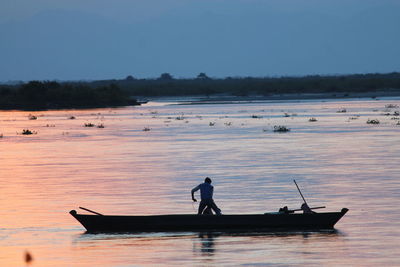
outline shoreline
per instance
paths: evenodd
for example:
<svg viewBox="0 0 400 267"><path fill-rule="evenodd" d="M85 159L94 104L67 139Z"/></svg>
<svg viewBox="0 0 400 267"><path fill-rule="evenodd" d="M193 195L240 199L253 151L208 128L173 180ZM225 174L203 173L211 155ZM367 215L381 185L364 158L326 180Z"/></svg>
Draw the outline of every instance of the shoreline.
<svg viewBox="0 0 400 267"><path fill-rule="evenodd" d="M226 94L210 95L174 96L144 97L138 97L138 99L145 99L149 102L176 102L180 105L221 104L247 103L271 101L291 101L314 100L335 100L358 99L366 99L364 98L376 99L384 97L400 97L400 91L392 90L385 90L383 91L357 93L295 93L289 94L259 95L237 96Z"/></svg>
<svg viewBox="0 0 400 267"><path fill-rule="evenodd" d="M98 109L101 108L117 108L141 105L145 105L149 102L156 103L166 103L178 105L192 105L215 104L230 104L253 103L267 102L284 101L296 102L297 101L308 101L313 100L318 101L340 100L361 99L370 99L379 100L379 98L396 97L400 97L400 91L395 89L389 89L372 92L352 93L294 93L284 94L262 95L257 95L237 96L229 94L199 95L175 96L160 96L154 97L134 96L136 101L134 103L126 105L118 104L110 105L73 106L64 106L54 107L56 106L38 107L35 108L31 106L19 107L0 108L0 111L32 111L55 110Z"/></svg>

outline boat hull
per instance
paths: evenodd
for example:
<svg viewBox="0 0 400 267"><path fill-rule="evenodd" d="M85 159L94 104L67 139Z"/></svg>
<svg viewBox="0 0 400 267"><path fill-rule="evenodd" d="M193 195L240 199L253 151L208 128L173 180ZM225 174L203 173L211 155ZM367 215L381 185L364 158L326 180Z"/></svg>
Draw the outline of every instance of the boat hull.
<svg viewBox="0 0 400 267"><path fill-rule="evenodd" d="M314 213L306 214L259 214L237 215L164 215L142 216L126 216L78 214L75 210L70 211L70 214L83 225L88 232L149 232L180 231L268 231L291 230L316 230L333 229L334 225L345 215L348 209L344 208L339 212Z"/></svg>

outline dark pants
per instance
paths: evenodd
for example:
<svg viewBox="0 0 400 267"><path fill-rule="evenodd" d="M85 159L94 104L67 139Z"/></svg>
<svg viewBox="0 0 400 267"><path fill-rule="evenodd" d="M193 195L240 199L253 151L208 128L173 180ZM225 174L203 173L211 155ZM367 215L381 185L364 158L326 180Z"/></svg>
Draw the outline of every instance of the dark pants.
<svg viewBox="0 0 400 267"><path fill-rule="evenodd" d="M206 208L209 209L211 208L217 215L221 215L221 211L217 206L213 200L214 199L208 199L204 200L201 200L198 210L198 214L203 214Z"/></svg>

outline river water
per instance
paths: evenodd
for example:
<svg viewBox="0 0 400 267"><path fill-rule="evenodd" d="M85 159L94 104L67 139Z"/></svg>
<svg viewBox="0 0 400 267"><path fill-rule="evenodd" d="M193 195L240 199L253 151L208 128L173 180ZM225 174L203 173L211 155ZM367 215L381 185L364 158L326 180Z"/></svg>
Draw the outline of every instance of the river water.
<svg viewBox="0 0 400 267"><path fill-rule="evenodd" d="M26 250L34 257L30 266L258 266L396 266L400 265L400 126L395 112L399 110L400 98L371 99L293 101L184 105L171 102L151 102L142 106L110 109L30 112L14 111L0 111L0 194L0 266L25 266L23 258ZM213 179L215 201L225 214L275 212L281 207L298 208L302 201L293 182L295 178L311 206L327 206L326 211L338 211L345 206L349 211L336 226L334 232L308 232L227 234L222 233L208 234L192 232L113 235L107 234L85 234L84 228L67 213L81 206L106 214L165 214L196 213L197 206L191 202L190 190L207 176ZM273 127L279 125L285 126L291 130L285 133L274 132ZM33 131L33 135L21 135L24 128ZM368 119L379 120L380 124L366 124ZM84 123L92 123L96 127L84 127Z"/></svg>

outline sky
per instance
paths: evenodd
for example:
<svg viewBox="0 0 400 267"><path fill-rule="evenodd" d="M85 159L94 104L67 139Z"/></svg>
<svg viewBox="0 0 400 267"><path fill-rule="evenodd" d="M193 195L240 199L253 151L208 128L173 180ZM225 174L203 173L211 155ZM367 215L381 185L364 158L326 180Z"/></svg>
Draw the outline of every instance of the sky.
<svg viewBox="0 0 400 267"><path fill-rule="evenodd" d="M129 75L139 78L156 78L166 71L177 78L192 78L204 71L209 77L248 76L261 77L346 74L361 73L383 73L400 71L400 0L394 0L145 0L0 0L0 81L31 80L76 80L121 79Z"/></svg>

